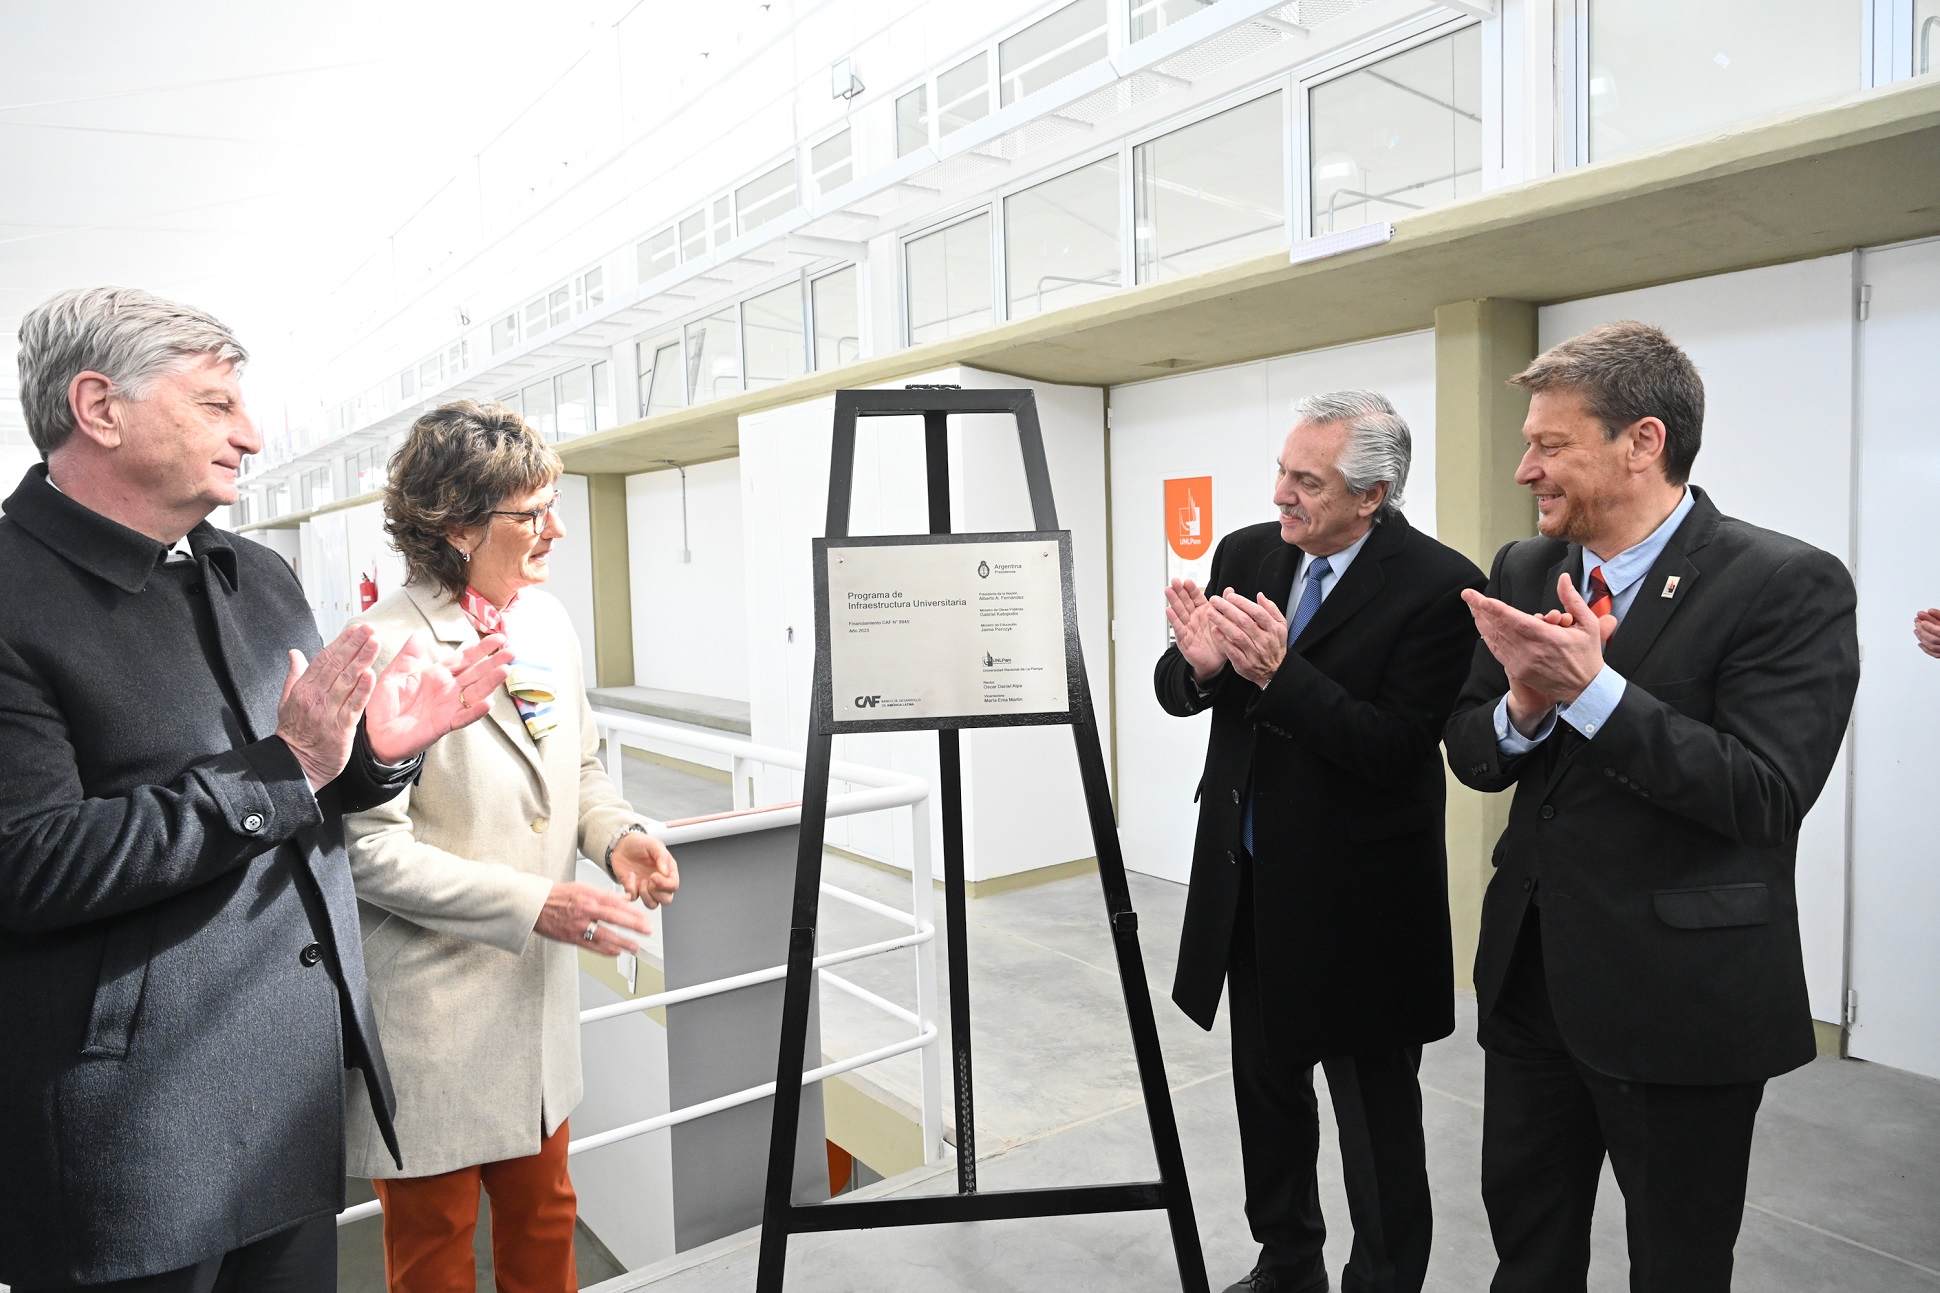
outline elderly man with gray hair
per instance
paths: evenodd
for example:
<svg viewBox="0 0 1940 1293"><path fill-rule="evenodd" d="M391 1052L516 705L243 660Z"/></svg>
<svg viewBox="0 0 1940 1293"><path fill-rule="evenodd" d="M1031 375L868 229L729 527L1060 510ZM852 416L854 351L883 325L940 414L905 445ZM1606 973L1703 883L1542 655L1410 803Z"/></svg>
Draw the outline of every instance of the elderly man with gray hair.
<svg viewBox="0 0 1940 1293"><path fill-rule="evenodd" d="M391 1095L366 987L342 815L391 800L416 777L426 746L483 714L510 661L497 636L446 656L417 641L379 674L375 632L358 626L323 646L292 569L272 551L207 523L214 508L235 502L239 465L262 445L239 391L244 349L214 317L133 289L67 291L27 313L20 328L20 390L31 436L43 456L5 501L0 532L0 1282L26 1291L100 1286L128 1293L335 1290L334 1213L342 1206L344 1069L359 1068L389 1145Z"/></svg>
<svg viewBox="0 0 1940 1293"><path fill-rule="evenodd" d="M1248 1220L1261 1249L1255 1268L1228 1293L1319 1293L1329 1288L1317 1178L1319 1123L1312 1067L1324 1067L1338 1125L1354 1246L1341 1278L1343 1290L1414 1293L1424 1282L1433 1231L1417 1075L1422 1045L1453 1032L1452 956L1444 852L1444 783L1438 741L1471 659L1477 634L1459 594L1484 582L1475 564L1412 527L1401 510L1412 448L1407 425L1384 396L1348 390L1301 400L1276 465L1277 520L1227 534L1213 554L1211 597L1188 581L1174 581L1165 594L1175 642L1156 665L1157 700L1178 717L1213 711L1174 999L1201 1027L1212 1028L1223 984L1227 991Z"/></svg>

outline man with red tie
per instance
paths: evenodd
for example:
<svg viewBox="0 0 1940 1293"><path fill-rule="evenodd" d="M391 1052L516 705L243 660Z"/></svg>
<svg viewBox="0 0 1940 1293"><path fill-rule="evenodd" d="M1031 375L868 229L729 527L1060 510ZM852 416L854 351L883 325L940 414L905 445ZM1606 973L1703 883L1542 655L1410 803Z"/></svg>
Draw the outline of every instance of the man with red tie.
<svg viewBox="0 0 1940 1293"><path fill-rule="evenodd" d="M1485 593L1463 592L1483 640L1444 737L1456 777L1480 791L1516 790L1485 901L1474 976L1486 1068L1482 1187L1499 1261L1493 1293L1561 1293L1586 1287L1592 1207L1606 1154L1624 1194L1634 1291L1729 1290L1755 1118L1766 1079L1808 1062L1816 1050L1803 973L1794 878L1799 826L1827 779L1843 738L1858 681L1854 583L1839 560L1798 540L1727 517L1687 479L1700 444L1704 388L1688 357L1657 328L1621 321L1558 344L1512 380L1532 392L1518 479L1536 496L1540 534L1499 552Z"/></svg>

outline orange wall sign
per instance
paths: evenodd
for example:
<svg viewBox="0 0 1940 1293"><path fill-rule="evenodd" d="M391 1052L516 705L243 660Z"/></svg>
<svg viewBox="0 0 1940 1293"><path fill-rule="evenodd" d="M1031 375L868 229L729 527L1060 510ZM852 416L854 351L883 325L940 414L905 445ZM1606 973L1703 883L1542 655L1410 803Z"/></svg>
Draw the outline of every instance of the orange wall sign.
<svg viewBox="0 0 1940 1293"><path fill-rule="evenodd" d="M1196 562L1209 555L1213 544L1212 476L1187 477L1164 480L1164 505L1168 544L1171 553L1183 562Z"/></svg>

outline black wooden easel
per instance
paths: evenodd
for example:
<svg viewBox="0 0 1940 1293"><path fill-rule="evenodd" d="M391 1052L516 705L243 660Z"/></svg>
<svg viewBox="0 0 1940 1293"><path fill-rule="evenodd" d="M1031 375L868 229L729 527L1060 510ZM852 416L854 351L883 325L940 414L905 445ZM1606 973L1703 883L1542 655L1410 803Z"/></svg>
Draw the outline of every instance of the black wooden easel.
<svg viewBox="0 0 1940 1293"><path fill-rule="evenodd" d="M1072 651L1071 714L1035 720L1072 726L1099 872L1160 1178L1156 1181L982 1192L977 1191L967 958L960 727L993 725L989 719L942 720L908 725L937 730L938 739L956 1128L957 1194L801 1205L791 1203L829 787L832 727L827 643L818 643L817 680L807 747L797 868L756 1293L781 1293L788 1237L794 1233L1154 1209L1167 1211L1183 1293L1207 1293L1207 1280L1122 859L1099 736L1081 656ZM1010 414L1016 421L1036 531L1056 531L1058 526L1033 391L914 387L904 390L837 391L826 534L831 540L848 538L858 417L922 415L924 421L930 534L951 535L947 421L950 414Z"/></svg>

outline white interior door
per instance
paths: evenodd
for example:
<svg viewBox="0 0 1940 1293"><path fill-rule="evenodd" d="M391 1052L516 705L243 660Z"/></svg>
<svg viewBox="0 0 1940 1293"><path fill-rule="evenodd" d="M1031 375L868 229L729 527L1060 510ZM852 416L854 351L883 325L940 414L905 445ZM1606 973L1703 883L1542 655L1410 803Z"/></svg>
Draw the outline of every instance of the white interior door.
<svg viewBox="0 0 1940 1293"><path fill-rule="evenodd" d="M1865 254L1862 279L1871 287L1870 315L1861 328L1860 439L1857 521L1862 677L1854 722L1850 984L1857 997L1849 1044L1853 1055L1936 1077L1940 1072L1940 855L1928 799L1940 788L1940 663L1915 649L1910 624L1916 609L1940 605L1940 570L1934 562L1934 507L1940 499L1940 241Z"/></svg>

